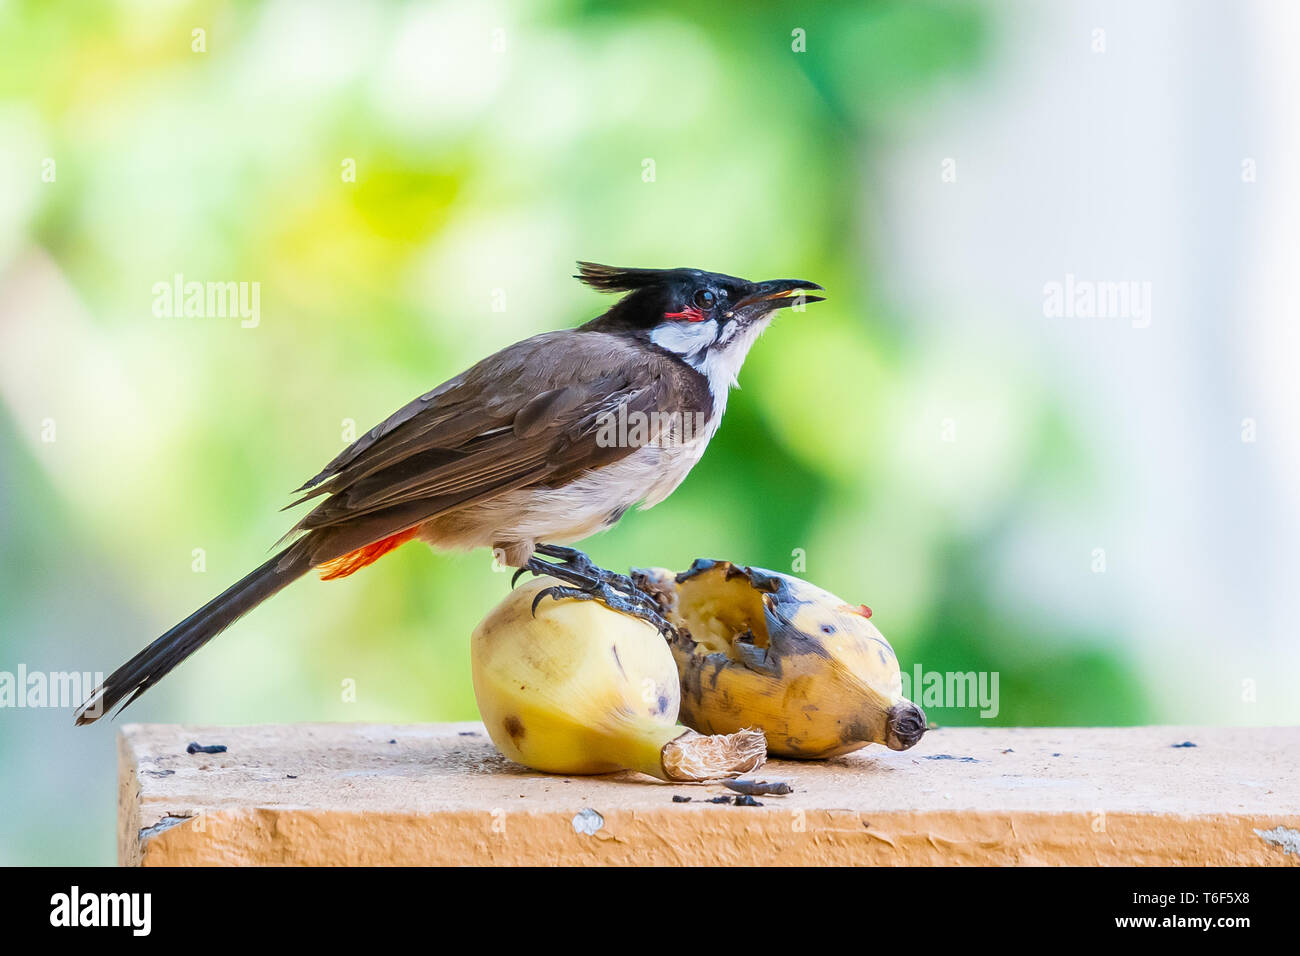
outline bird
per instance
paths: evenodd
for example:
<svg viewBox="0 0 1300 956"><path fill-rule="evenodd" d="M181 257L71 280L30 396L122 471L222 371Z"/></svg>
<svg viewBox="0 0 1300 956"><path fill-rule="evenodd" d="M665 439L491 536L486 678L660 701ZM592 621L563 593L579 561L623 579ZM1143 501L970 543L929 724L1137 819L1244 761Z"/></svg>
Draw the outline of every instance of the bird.
<svg viewBox="0 0 1300 956"><path fill-rule="evenodd" d="M623 293L611 308L576 328L545 332L508 346L416 398L358 438L298 489L288 508L315 502L279 542L285 548L155 640L106 678L75 713L76 725L90 724L120 704L123 709L240 617L313 569L327 581L350 575L412 539L452 552L490 547L498 561L519 573L548 574L562 583L537 596L591 598L664 627L657 603L625 576L602 570L572 544L615 525L631 507L649 508L669 497L700 459L720 422L747 353L779 309L823 300L817 282L789 279L756 282L692 268L623 268L580 261L575 278L601 293Z"/></svg>

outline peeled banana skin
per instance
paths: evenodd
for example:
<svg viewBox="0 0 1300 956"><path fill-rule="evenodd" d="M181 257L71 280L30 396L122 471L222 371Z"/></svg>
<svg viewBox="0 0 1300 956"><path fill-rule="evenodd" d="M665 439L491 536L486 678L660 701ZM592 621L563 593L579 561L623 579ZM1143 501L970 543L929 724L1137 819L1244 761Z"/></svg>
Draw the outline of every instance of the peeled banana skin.
<svg viewBox="0 0 1300 956"><path fill-rule="evenodd" d="M669 642L681 679L681 721L702 734L729 733L741 727L758 727L766 733L769 755L800 759L830 758L876 742L900 751L915 745L927 727L923 711L903 696L898 661L891 646L869 619L870 611L862 605L854 606L802 579L767 570L702 559L680 574L657 568L634 572L638 584L656 597L679 633Z"/></svg>

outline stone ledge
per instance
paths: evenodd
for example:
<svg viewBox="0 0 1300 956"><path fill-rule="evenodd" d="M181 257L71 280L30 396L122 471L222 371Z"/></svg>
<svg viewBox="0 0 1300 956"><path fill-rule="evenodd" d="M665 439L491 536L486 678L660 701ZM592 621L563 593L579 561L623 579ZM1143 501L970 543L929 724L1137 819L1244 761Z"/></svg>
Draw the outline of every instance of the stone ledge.
<svg viewBox="0 0 1300 956"><path fill-rule="evenodd" d="M947 728L930 733L912 750L898 754L876 746L827 762L772 761L755 777L790 782L795 792L787 796L759 796L762 807L707 803L727 790L721 785L669 784L632 774L590 778L546 776L515 765L498 754L479 723L429 725L310 724L228 727L126 724L119 735L119 861L126 865L350 864L361 865L512 864L807 865L979 864L1300 865L1300 728ZM227 745L225 754L186 754L190 742Z"/></svg>

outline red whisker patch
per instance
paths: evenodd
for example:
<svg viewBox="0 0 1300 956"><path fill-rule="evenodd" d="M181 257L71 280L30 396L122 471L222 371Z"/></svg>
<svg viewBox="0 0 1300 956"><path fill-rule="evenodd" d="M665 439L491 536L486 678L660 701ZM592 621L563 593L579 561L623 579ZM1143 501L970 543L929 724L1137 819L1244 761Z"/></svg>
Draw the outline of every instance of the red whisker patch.
<svg viewBox="0 0 1300 956"><path fill-rule="evenodd" d="M691 322L701 322L706 319L701 309L691 304L683 312L669 313L665 313L665 319L683 320Z"/></svg>

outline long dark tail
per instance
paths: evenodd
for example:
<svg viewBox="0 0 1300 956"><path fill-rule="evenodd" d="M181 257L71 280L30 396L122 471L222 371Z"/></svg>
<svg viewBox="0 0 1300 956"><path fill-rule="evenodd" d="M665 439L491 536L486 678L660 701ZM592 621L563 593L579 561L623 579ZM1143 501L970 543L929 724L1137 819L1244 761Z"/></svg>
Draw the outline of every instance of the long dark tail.
<svg viewBox="0 0 1300 956"><path fill-rule="evenodd" d="M183 661L244 614L307 572L311 565L306 549L300 541L281 552L165 633L111 674L92 694L76 713L76 725L90 724L111 710L130 694L123 707L127 706Z"/></svg>

